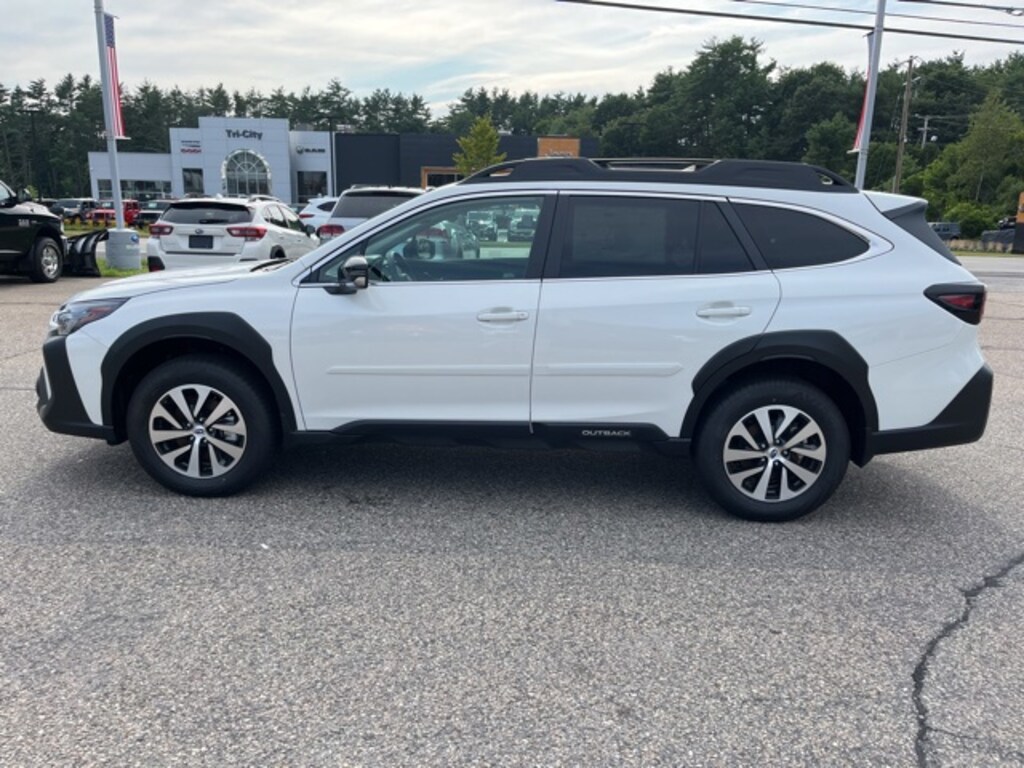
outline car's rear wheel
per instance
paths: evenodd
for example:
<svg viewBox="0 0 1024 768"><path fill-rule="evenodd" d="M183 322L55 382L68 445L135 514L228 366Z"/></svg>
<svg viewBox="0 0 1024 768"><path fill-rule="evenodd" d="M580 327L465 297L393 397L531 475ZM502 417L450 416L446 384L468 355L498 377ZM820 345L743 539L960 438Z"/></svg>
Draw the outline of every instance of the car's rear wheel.
<svg viewBox="0 0 1024 768"><path fill-rule="evenodd" d="M742 518L765 522L778 522L796 519L813 511L830 497L843 478L850 455L850 440L845 420L833 401L818 388L797 379L775 378L741 385L716 402L702 423L695 445L695 459L702 479L710 494L728 511Z"/></svg>
<svg viewBox="0 0 1024 768"><path fill-rule="evenodd" d="M151 371L135 389L128 406L126 427L130 443L137 460L150 475L167 488L187 495L208 496L228 495L242 489L257 479L270 463L278 443L273 406L260 387L242 367L205 355L196 355L172 360Z"/></svg>
<svg viewBox="0 0 1024 768"><path fill-rule="evenodd" d="M29 277L31 281L39 283L52 283L58 280L61 275L63 267L63 253L58 243L50 237L40 237L34 243L30 257L29 272Z"/></svg>

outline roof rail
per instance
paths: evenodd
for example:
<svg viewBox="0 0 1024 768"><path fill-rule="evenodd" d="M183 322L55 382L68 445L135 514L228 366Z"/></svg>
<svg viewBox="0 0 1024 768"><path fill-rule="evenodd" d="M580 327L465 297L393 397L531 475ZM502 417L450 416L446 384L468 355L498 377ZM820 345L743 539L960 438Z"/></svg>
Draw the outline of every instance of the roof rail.
<svg viewBox="0 0 1024 768"><path fill-rule="evenodd" d="M820 192L855 193L857 188L839 175L821 167L795 162L729 159L639 158L609 158L593 159L577 158L537 158L509 161L487 167L459 182L465 184L502 182L571 181L613 181L695 184L788 189Z"/></svg>

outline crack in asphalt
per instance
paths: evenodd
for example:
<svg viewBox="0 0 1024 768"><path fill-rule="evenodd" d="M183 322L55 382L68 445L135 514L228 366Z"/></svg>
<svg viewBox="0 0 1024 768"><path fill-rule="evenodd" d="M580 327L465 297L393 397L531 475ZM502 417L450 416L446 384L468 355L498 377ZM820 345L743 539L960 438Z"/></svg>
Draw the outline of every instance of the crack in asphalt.
<svg viewBox="0 0 1024 768"><path fill-rule="evenodd" d="M913 673L913 700L917 714L918 729L915 741L915 751L918 767L927 768L932 764L929 758L928 742L932 733L944 733L962 740L970 739L962 734L955 734L932 726L929 721L929 710L924 701L924 691L929 671L929 665L941 643L969 623L970 616L980 596L989 589L1002 587L1004 578L1024 563L1024 552L1006 562L995 574L984 576L980 582L969 588L961 591L964 598L964 607L959 617L946 623L928 643Z"/></svg>

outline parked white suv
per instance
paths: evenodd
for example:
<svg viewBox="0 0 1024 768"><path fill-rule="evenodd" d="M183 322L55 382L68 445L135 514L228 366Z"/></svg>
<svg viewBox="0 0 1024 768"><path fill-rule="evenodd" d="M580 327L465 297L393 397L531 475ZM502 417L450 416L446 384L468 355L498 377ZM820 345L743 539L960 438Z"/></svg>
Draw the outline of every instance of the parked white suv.
<svg viewBox="0 0 1024 768"><path fill-rule="evenodd" d="M148 269L152 271L262 261L272 259L294 259L312 250L320 243L311 228L307 228L287 205L273 198L255 196L250 198L191 198L171 202L157 222L150 225L147 246Z"/></svg>
<svg viewBox="0 0 1024 768"><path fill-rule="evenodd" d="M313 228L314 232L327 221L333 210L338 199L337 195L311 198L305 206L298 213L300 219L304 225Z"/></svg>
<svg viewBox="0 0 1024 768"><path fill-rule="evenodd" d="M422 194L424 190L412 187L365 186L349 188L342 193L336 201L327 219L315 230L322 241L332 239L368 220L409 200Z"/></svg>
<svg viewBox="0 0 1024 768"><path fill-rule="evenodd" d="M77 295L54 314L37 387L41 419L52 431L130 442L140 464L164 486L189 495L227 495L260 478L282 440L331 439L344 443L389 437L614 449L635 445L693 457L704 484L724 509L753 520L781 521L807 514L831 496L851 460L862 466L877 454L971 442L984 433L993 378L976 338L987 292L926 226L924 200L859 190L826 170L801 164L742 161L654 165L638 162L547 159L506 163L417 198L295 260L194 274L187 283L157 274L119 280ZM472 220L502 220L525 208L537 212L526 241L480 240L472 253L438 246L445 231Z"/></svg>

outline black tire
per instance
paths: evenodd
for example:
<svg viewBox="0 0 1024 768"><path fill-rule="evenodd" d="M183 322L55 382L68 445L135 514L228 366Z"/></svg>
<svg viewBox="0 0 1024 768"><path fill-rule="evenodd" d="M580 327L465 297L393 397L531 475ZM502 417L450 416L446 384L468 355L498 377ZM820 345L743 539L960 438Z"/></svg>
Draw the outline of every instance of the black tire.
<svg viewBox="0 0 1024 768"><path fill-rule="evenodd" d="M232 494L251 484L267 469L278 447L277 410L250 373L240 367L208 355L193 355L168 361L148 374L133 392L127 410L126 429L133 452L141 465L154 479L171 490L190 496L220 496ZM151 437L151 427L158 433Z"/></svg>
<svg viewBox="0 0 1024 768"><path fill-rule="evenodd" d="M700 426L694 446L694 458L701 478L710 495L727 511L742 518L762 522L781 522L796 519L813 511L831 496L844 476L850 455L850 440L847 424L833 401L819 389L798 379L779 377L740 385L713 403ZM762 424L772 433L767 440Z"/></svg>
<svg viewBox="0 0 1024 768"><path fill-rule="evenodd" d="M44 236L38 238L33 245L30 256L29 269L29 277L32 282L39 283L52 283L57 281L62 274L64 257L60 245L52 238Z"/></svg>

